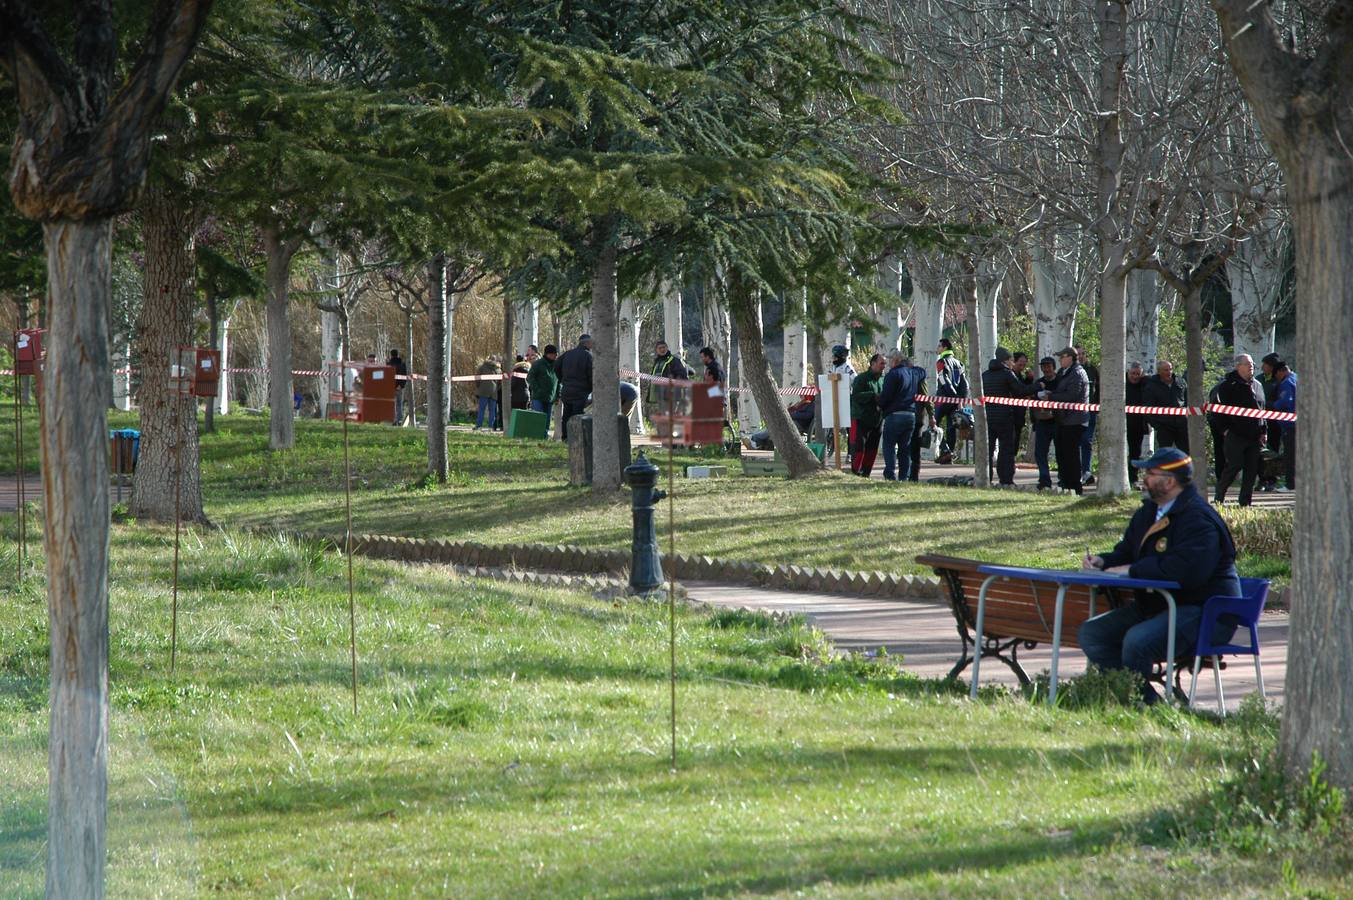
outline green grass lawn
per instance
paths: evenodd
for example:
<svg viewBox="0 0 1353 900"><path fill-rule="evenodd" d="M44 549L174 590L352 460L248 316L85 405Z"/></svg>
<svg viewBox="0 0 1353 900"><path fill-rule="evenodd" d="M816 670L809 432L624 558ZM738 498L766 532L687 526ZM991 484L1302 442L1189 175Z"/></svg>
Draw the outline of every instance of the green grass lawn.
<svg viewBox="0 0 1353 900"><path fill-rule="evenodd" d="M1062 566L1074 564L1085 547L1107 548L1117 540L1137 499L1109 501L919 484L900 485L833 475L797 482L735 475L725 479L676 481L675 506L678 551L759 562L918 573L915 555L930 552L970 556L1011 564ZM364 425L351 429L354 529L363 532L496 543L528 542L563 543L593 548L628 548L631 537L628 491L606 499L567 485L565 448L558 442L512 441L495 435L452 432L447 443L452 473L448 486L424 486L426 451L422 432ZM203 480L208 515L222 523L332 532L344 528L341 428L309 419L298 422L297 450L277 454L266 451L266 419L235 416L226 419L222 431L202 438ZM1285 579L1290 565L1284 556L1253 554L1241 558L1243 573ZM687 454L676 457L677 466L708 459ZM658 525L665 532L665 508Z"/></svg>
<svg viewBox="0 0 1353 900"><path fill-rule="evenodd" d="M361 696L357 715L350 708L345 569L340 558L305 545L210 530L190 533L184 542L177 673L168 674L171 530L123 523L113 533L109 896L677 896L758 894L856 896L1157 896L1352 892L1350 845L1342 831L1323 839L1290 828L1254 829L1255 811L1234 810L1234 826L1220 837L1180 836L1222 784L1272 745L1274 722L1254 713L1223 723L1170 710L1050 710L994 691L977 704L943 685L910 679L883 663L824 661L823 639L799 623L746 614L678 610L680 767L668 771L666 607L461 579L443 570L359 559L357 579ZM0 602L0 896L40 895L45 827L46 613L38 577Z"/></svg>

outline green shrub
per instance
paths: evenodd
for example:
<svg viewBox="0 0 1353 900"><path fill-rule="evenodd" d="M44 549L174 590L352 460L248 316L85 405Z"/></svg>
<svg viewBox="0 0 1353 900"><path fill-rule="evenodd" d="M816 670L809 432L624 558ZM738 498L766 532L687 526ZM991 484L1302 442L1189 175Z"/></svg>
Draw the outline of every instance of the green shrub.
<svg viewBox="0 0 1353 900"><path fill-rule="evenodd" d="M1267 556L1290 560L1294 517L1294 510L1252 507L1221 507L1219 511L1231 530L1239 555Z"/></svg>
<svg viewBox="0 0 1353 900"><path fill-rule="evenodd" d="M1101 709L1116 707L1131 707L1140 704L1142 699L1140 674L1123 669L1103 670L1091 665L1085 673L1065 679L1059 679L1056 704L1059 708L1070 710ZM1045 670L1036 676L1033 685L1026 690L1032 700L1037 701L1047 696L1051 676Z"/></svg>

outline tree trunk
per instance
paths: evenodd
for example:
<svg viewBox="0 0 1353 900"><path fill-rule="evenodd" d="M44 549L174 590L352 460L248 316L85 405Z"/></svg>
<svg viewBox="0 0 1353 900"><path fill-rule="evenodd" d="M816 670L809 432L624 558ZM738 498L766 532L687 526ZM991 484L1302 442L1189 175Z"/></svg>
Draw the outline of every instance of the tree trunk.
<svg viewBox="0 0 1353 900"><path fill-rule="evenodd" d="M682 291L679 285L669 283L665 287L663 294L663 323L664 333L661 338L668 343L669 349L673 354L684 360L688 358L683 336L683 327Z"/></svg>
<svg viewBox="0 0 1353 900"><path fill-rule="evenodd" d="M524 357L530 345L538 345L539 335L539 300L534 298L518 302L516 310L516 336L515 353Z"/></svg>
<svg viewBox="0 0 1353 900"><path fill-rule="evenodd" d="M1147 377L1154 375L1159 343L1159 313L1163 295L1162 285L1155 273L1144 269L1135 269L1128 275L1126 304L1125 353L1127 361L1140 363Z"/></svg>
<svg viewBox="0 0 1353 900"><path fill-rule="evenodd" d="M790 478L800 478L820 471L821 464L802 439L785 406L779 402L778 390L764 352L759 309L738 272L734 270L727 273L729 305L736 320L745 377L779 456L785 462Z"/></svg>
<svg viewBox="0 0 1353 900"><path fill-rule="evenodd" d="M428 300L429 322L427 338L429 375L426 398L427 406L426 416L428 459L428 470L439 483L445 483L448 475L445 393L449 392L450 383L441 378L445 368L446 340L446 257L440 253L433 257L428 266Z"/></svg>
<svg viewBox="0 0 1353 900"><path fill-rule="evenodd" d="M186 522L205 522L201 498L199 456L195 399L169 394L170 366L177 364L177 346L192 344L195 263L194 220L190 210L175 198L159 191L149 191L142 205L142 228L146 262L142 305L137 327L137 340L141 369L140 402L140 447L129 510L138 519L173 522L176 514L176 476L179 515Z"/></svg>
<svg viewBox="0 0 1353 900"><path fill-rule="evenodd" d="M322 288L325 292L323 302L331 308L320 308L321 350L321 370L338 370L342 361L339 315L336 308L344 303L340 281L338 256L331 248L326 248L321 263ZM328 419L329 392L341 390L341 374L336 375L324 375L320 377L319 414L322 421Z"/></svg>
<svg viewBox="0 0 1353 900"><path fill-rule="evenodd" d="M1331 783L1353 791L1353 656L1353 501L1353 469L1347 465L1347 451L1353 444L1353 372L1346 362L1348 348L1353 345L1353 201L1346 187L1353 183L1353 164L1340 145L1306 149L1307 166L1299 173L1285 166L1292 203L1297 260L1297 297L1304 301L1297 315L1298 357L1307 363L1300 383L1296 442L1298 480L1293 541L1293 596L1288 677L1280 742L1288 765L1294 772L1303 772L1317 752L1327 764Z"/></svg>
<svg viewBox="0 0 1353 900"><path fill-rule="evenodd" d="M499 406L504 432L506 431L511 411L511 374L514 361L514 304L504 295L503 304L503 360L502 369L504 374L510 376L499 383Z"/></svg>
<svg viewBox="0 0 1353 900"><path fill-rule="evenodd" d="M701 311L702 338L704 345L714 350L716 358L722 362L725 367L731 363L731 324L728 310L720 297L718 289L707 285L702 298ZM691 365L698 369L698 360L691 360Z"/></svg>
<svg viewBox="0 0 1353 900"><path fill-rule="evenodd" d="M1037 360L1053 354L1072 343L1077 310L1077 293L1074 272L1063 255L1074 251L1066 245L1071 242L1067 233L1059 232L1051 238L1039 237L1030 244L1033 284Z"/></svg>
<svg viewBox="0 0 1353 900"><path fill-rule="evenodd" d="M1248 353L1255 361L1257 369L1260 359L1274 349L1274 327L1278 311L1284 272L1286 232L1272 218L1238 245L1228 267L1232 301L1233 341L1235 353Z"/></svg>
<svg viewBox="0 0 1353 900"><path fill-rule="evenodd" d="M108 312L110 301L111 221L87 222L56 221L44 224L51 320L44 377L41 447L45 502L44 526L50 647L49 789L46 897L102 898L106 848L108 713L108 647L109 467L106 410L109 401Z"/></svg>
<svg viewBox="0 0 1353 900"><path fill-rule="evenodd" d="M294 446L294 413L291 371L291 340L289 316L289 281L291 261L300 245L298 238L283 239L277 225L269 225L262 230L266 257L268 360L270 423L270 448L274 450L289 449Z"/></svg>
<svg viewBox="0 0 1353 900"><path fill-rule="evenodd" d="M592 404L593 436L593 479L591 487L594 493L614 492L621 487L622 462L619 455L619 354L616 287L617 249L609 243L599 249L592 277L591 328L594 355ZM598 228L603 240L608 229Z"/></svg>
<svg viewBox="0 0 1353 900"><path fill-rule="evenodd" d="M214 289L208 288L205 292L205 299L208 328L208 337L207 346L211 348L218 348L219 336L219 316L218 299ZM204 416L203 429L204 433L214 433L215 398L208 398L204 405ZM218 382L218 392L221 386Z"/></svg>
<svg viewBox="0 0 1353 900"><path fill-rule="evenodd" d="M1100 323L1101 327L1100 404L1095 437L1099 458L1098 495L1115 496L1128 493L1125 405L1126 278L1128 271L1123 231L1128 224L1122 220L1121 183L1124 146L1120 129L1120 112L1123 78L1127 54L1127 10L1125 0L1107 0L1100 4L1098 13L1101 56L1098 75L1099 108L1098 125L1094 155L1099 216L1095 226L1099 254Z"/></svg>
<svg viewBox="0 0 1353 900"><path fill-rule="evenodd" d="M1191 406L1201 406L1207 399L1209 387L1205 382L1205 362L1203 351L1202 307L1200 286L1193 286L1181 296L1185 310L1187 383L1187 403ZM1205 416L1189 416L1187 420L1190 454L1193 459L1195 479L1202 492L1207 496L1207 486L1212 475L1207 446L1208 429Z"/></svg>
<svg viewBox="0 0 1353 900"><path fill-rule="evenodd" d="M233 387L233 375L230 370L230 328L233 309L239 304L237 299L232 305L232 315L225 317L221 324L219 349L221 353L221 379L216 400L218 411L223 415L229 414L230 410L231 394Z"/></svg>
<svg viewBox="0 0 1353 900"><path fill-rule="evenodd" d="M447 299L445 305L445 349L444 364L442 369L446 384L443 401L444 417L443 424L449 426L453 409L452 396L453 392L451 378L453 374L453 359L452 355L456 306L456 295L450 290L456 279L448 279L443 277ZM458 266L455 271L460 271Z"/></svg>
<svg viewBox="0 0 1353 900"><path fill-rule="evenodd" d="M409 310L406 314L406 355L405 364L410 373L414 372L415 358L414 319L415 300L411 296ZM397 426L402 426L406 420L412 425L416 427L416 415L413 402L414 397L412 388L413 380L409 379L396 388L404 394L404 404L405 420L393 423Z"/></svg>
<svg viewBox="0 0 1353 900"><path fill-rule="evenodd" d="M960 283L967 312L968 378L971 394L975 399L984 396L981 374L985 367L985 349L981 344L981 321L985 304L981 298L988 292L979 289L974 272L974 263L970 258L964 260L964 273ZM980 403L973 403L974 484L979 487L989 487L991 483L991 464L985 406Z"/></svg>
<svg viewBox="0 0 1353 900"><path fill-rule="evenodd" d="M807 382L807 338L805 321L806 313L806 296L802 290L795 290L786 295L783 331L783 352L781 384L786 387L803 387ZM778 398L780 405L789 405L793 400L788 397Z"/></svg>
<svg viewBox="0 0 1353 900"><path fill-rule="evenodd" d="M635 302L629 298L621 302L618 335L620 357L619 361L622 368L640 372L640 323ZM629 418L629 427L632 434L641 435L645 433L642 403L636 403L631 411ZM642 395L642 387L637 377L625 376L623 380L633 382Z"/></svg>
<svg viewBox="0 0 1353 900"><path fill-rule="evenodd" d="M743 327L741 323L743 317L739 317L737 327L739 343L738 387L742 389L738 397L738 409L739 429L741 433L748 434L755 430L761 419L755 397L750 390L749 365L750 361L746 353L741 350ZM761 295L757 293L748 298L749 309L747 315L754 319L757 335L763 334Z"/></svg>
<svg viewBox="0 0 1353 900"><path fill-rule="evenodd" d="M913 257L909 266L913 288L912 300L914 324L912 351L913 362L929 370L929 363L933 362L939 340L943 336L946 300L948 291L948 281L932 271L933 265Z"/></svg>

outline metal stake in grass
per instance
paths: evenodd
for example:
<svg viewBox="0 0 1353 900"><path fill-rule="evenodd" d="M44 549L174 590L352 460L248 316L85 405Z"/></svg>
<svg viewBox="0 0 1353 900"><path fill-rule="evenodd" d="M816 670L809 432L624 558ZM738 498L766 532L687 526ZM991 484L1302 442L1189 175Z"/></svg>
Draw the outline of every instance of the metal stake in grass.
<svg viewBox="0 0 1353 900"><path fill-rule="evenodd" d="M351 473L348 422L348 401L346 373L341 362L339 368L342 403L343 436L345 476L346 545L348 592L349 596L351 679L353 713L356 715L358 706L357 685L357 659L355 641L355 609L353 569L351 494Z"/></svg>
<svg viewBox="0 0 1353 900"><path fill-rule="evenodd" d="M21 399L21 376L18 372L17 356L18 352L17 333L14 339L13 359L15 359L14 393L15 423L16 494L18 531L17 581L22 582L24 575L26 527L25 515L25 495L24 484L25 478L23 444L23 417Z"/></svg>
<svg viewBox="0 0 1353 900"><path fill-rule="evenodd" d="M172 308L173 321L170 348L170 367L169 371L174 407L174 481L175 529L172 580L171 619L171 674L175 673L176 663L177 629L177 604L181 530L181 446L183 430L183 376L180 353L178 349L179 333L179 300L175 297ZM168 286L162 290L168 294ZM197 406L194 400L194 415Z"/></svg>
<svg viewBox="0 0 1353 900"><path fill-rule="evenodd" d="M674 424L674 399L677 388L674 383L668 390L669 412L668 465L668 477L669 485L667 494L669 517L669 552L667 564L667 576L669 591L669 669L670 706L671 770L675 772L677 767L676 718L676 675L675 606L675 566L674 489L674 447L675 443Z"/></svg>

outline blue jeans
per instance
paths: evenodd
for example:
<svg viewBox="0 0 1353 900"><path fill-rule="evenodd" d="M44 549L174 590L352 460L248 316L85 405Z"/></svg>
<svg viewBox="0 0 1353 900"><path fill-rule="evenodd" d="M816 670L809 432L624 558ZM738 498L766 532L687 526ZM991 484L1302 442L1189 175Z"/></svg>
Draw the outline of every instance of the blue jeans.
<svg viewBox="0 0 1353 900"><path fill-rule="evenodd" d="M545 433L547 437L550 423L548 417L551 413L551 409L544 401L538 400L531 400L531 409L536 412L545 413L547 417Z"/></svg>
<svg viewBox="0 0 1353 900"><path fill-rule="evenodd" d="M493 398L479 397L477 417L475 429L486 427L492 428L498 416L498 401Z"/></svg>
<svg viewBox="0 0 1353 900"><path fill-rule="evenodd" d="M1155 662L1167 658L1168 611L1148 617L1143 614L1138 603L1134 602L1126 606L1089 619L1079 628L1077 640L1089 661L1102 669L1129 669L1149 679ZM1176 656L1190 655L1196 646L1202 610L1202 605L1178 605L1176 621ZM1215 642L1228 642L1236 630L1236 625L1218 622L1213 638ZM1144 684L1143 691L1145 702L1152 703L1160 698L1149 684Z"/></svg>
<svg viewBox="0 0 1353 900"><path fill-rule="evenodd" d="M910 470L911 456L911 443L915 422L915 411L899 411L887 415L883 420L881 441L884 463L883 479L906 481ZM899 444L902 450L899 455Z"/></svg>
<svg viewBox="0 0 1353 900"><path fill-rule="evenodd" d="M1050 421L1034 421L1034 456L1039 472L1038 486L1051 488L1052 480L1050 469L1049 456L1056 428L1056 422Z"/></svg>
<svg viewBox="0 0 1353 900"><path fill-rule="evenodd" d="M1089 412L1088 417L1088 422L1081 441L1080 452L1082 475L1082 483L1086 480L1091 473L1091 462L1097 419L1097 412Z"/></svg>

